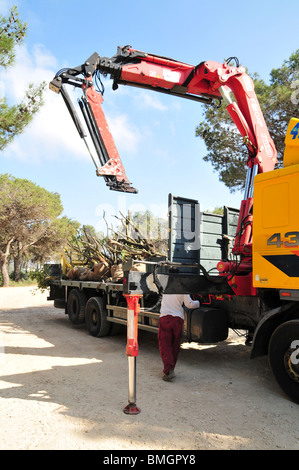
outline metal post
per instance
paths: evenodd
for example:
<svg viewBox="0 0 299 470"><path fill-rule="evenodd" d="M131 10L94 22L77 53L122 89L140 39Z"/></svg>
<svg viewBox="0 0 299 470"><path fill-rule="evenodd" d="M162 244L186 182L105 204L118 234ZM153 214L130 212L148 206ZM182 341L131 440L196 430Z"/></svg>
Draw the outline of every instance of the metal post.
<svg viewBox="0 0 299 470"><path fill-rule="evenodd" d="M129 377L129 393L128 397L129 404L123 409L124 413L129 414L137 414L141 411L136 405L136 358L138 355L138 341L137 337L138 333L138 314L140 311L139 299L142 295L132 295L128 294L130 295L125 295L127 302L127 340L126 353L128 357Z"/></svg>
<svg viewBox="0 0 299 470"><path fill-rule="evenodd" d="M129 403L134 404L136 403L136 357L128 356L129 374Z"/></svg>
<svg viewBox="0 0 299 470"><path fill-rule="evenodd" d="M248 195L248 197L252 198L253 196L254 183L254 179L258 172L258 164L255 164L254 166L253 164L252 171L250 185Z"/></svg>

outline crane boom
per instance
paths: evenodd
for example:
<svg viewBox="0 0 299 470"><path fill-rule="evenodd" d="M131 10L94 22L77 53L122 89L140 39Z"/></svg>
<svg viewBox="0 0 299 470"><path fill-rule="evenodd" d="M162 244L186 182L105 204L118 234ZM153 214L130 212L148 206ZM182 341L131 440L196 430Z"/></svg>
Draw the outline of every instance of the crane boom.
<svg viewBox="0 0 299 470"><path fill-rule="evenodd" d="M69 84L82 89L83 96L79 103L100 162L100 167L92 156L98 176L103 176L110 189L136 193L136 189L131 186L126 174L101 106L103 101L101 90L96 91L94 82L101 81L101 75L108 76L114 81L112 86L115 91L120 84L147 89L207 104L213 104L223 100L227 110L242 137L248 152L247 164L248 168L244 199L241 203L240 215L233 249L233 253L244 258L236 265L236 272L249 269L252 250L252 232L253 180L256 174L273 170L277 161L277 151L270 135L254 90L253 81L235 57L235 66L229 65L231 58L223 63L205 61L193 66L170 58L138 51L129 46L117 48L117 52L112 58L102 57L95 52L81 65L58 72L50 84L51 90L62 94L80 135L85 140L86 136L76 112L65 89L65 85Z"/></svg>

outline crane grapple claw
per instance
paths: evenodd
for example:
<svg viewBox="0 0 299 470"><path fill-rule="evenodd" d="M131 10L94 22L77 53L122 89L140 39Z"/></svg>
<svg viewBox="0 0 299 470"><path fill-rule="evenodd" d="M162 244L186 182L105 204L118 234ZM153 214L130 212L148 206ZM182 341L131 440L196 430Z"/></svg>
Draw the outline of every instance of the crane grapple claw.
<svg viewBox="0 0 299 470"><path fill-rule="evenodd" d="M109 182L111 181L107 182L106 183L106 184L110 189L111 190L122 192L137 194L138 192L138 190L136 188L132 187L130 183L124 182L115 181Z"/></svg>

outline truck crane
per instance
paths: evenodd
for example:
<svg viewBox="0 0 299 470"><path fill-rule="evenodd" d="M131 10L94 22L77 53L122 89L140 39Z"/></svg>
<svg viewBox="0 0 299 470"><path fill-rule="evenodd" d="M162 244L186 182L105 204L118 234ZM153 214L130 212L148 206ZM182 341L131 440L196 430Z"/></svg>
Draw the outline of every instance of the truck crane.
<svg viewBox="0 0 299 470"><path fill-rule="evenodd" d="M229 58L223 63L204 61L194 66L170 58L139 51L129 46L117 47L117 53L110 58L100 56L95 51L82 65L60 70L50 83L50 89L62 95L80 136L85 142L96 168L96 174L103 177L108 187L112 190L134 193L138 192L129 181L102 109L103 93L101 75L111 77L113 91L121 85L128 85L212 105L224 101L227 110L241 135L247 150L247 174L244 197L241 203L236 232L231 253L232 259L218 260L218 276L210 276L200 264L203 275L169 275L154 273L154 280L159 292L174 293L178 292L197 294L203 299L208 296L210 309L206 313L201 311L197 320L195 314L190 322L195 322L201 331L208 315L218 323L219 315L226 318L226 326L237 326L248 329L248 340L252 344L251 357L269 354L270 364L275 377L282 389L299 404L299 314L299 218L296 210L298 199L295 188L299 183L298 120L292 119L287 132L284 168L274 169L277 162L277 151L270 135L254 90L254 83L236 57ZM66 85L82 88L82 95L79 104L98 158L94 158L88 146L85 131L67 90ZM127 271L123 292L138 292L143 294L150 290L143 274ZM253 192L255 192L255 201L253 210ZM222 331L217 340L223 340Z"/></svg>
<svg viewBox="0 0 299 470"><path fill-rule="evenodd" d="M115 91L120 84L143 88L209 104L224 99L229 113L236 125L248 150L248 172L244 199L241 204L240 215L233 252L242 257L241 262L219 265L222 271L251 272L252 238L252 203L253 179L256 174L273 170L277 161L275 145L270 136L254 90L253 82L236 60L236 66L228 65L229 60L223 64L211 61L202 62L195 67L172 59L138 51L126 46L117 50L117 54L111 58L101 57L96 53L87 59L83 65L69 69L60 71L50 83L51 90L61 94L69 109L81 137L85 139L85 132L64 85L69 84L83 89L83 96L79 103L98 156L101 166L96 165L96 174L104 177L110 189L127 192L136 192L129 182L101 106L103 101L102 94L95 90L93 76L100 81L100 74L109 75L113 81L112 87ZM236 103L232 98L230 91L235 95Z"/></svg>

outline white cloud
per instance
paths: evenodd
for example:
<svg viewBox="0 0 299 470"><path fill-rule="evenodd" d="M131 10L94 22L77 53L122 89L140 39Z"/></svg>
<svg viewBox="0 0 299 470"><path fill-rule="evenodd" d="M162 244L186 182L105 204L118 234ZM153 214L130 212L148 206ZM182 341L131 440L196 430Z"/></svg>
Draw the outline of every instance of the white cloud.
<svg viewBox="0 0 299 470"><path fill-rule="evenodd" d="M47 159L59 159L63 153L64 159L91 159L83 141L79 136L72 120L61 96L54 93L47 88L44 99L45 103L23 134L17 138L5 149L4 156L8 158L20 159L24 161L38 162ZM44 81L48 84L53 78L59 67L56 58L41 44L36 44L30 52L24 45L18 49L15 66L8 69L0 71L0 96L5 96L10 104L20 102L24 97L25 91L30 83L38 84ZM107 119L118 148L123 151L136 152L140 137L138 129L130 123L127 115L115 113ZM78 91L68 87L68 91L76 107L76 101L78 97ZM79 108L78 113L82 124L84 120Z"/></svg>
<svg viewBox="0 0 299 470"><path fill-rule="evenodd" d="M78 144L78 137L74 126L63 103L62 98L53 93L47 87L44 98L45 104L39 111L22 135L14 139L4 152L4 156L11 158L17 158L23 160L41 160L55 158L62 150L71 152L78 156L82 153L80 143ZM19 47L17 51L16 61L14 66L0 72L0 88L9 103L18 103L23 100L27 88L30 83L38 84L45 81L47 85L53 77L57 68L57 62L54 56L41 45L35 45L31 54L25 46Z"/></svg>
<svg viewBox="0 0 299 470"><path fill-rule="evenodd" d="M116 116L106 116L110 129L116 143L118 150L121 151L131 152L135 153L137 150L138 144L141 138L139 130L129 122L128 116L124 114L121 114Z"/></svg>
<svg viewBox="0 0 299 470"><path fill-rule="evenodd" d="M148 92L140 92L136 97L136 101L141 108L152 108L159 111L166 111L168 108L161 102L157 96L151 94L152 92L150 91Z"/></svg>
<svg viewBox="0 0 299 470"><path fill-rule="evenodd" d="M33 48L32 54L34 63L36 64L37 69L45 70L50 69L50 70L55 69L56 71L57 65L57 59L47 50L43 44L36 44Z"/></svg>
<svg viewBox="0 0 299 470"><path fill-rule="evenodd" d="M10 100L18 101L22 100L25 91L30 83L38 84L44 80L47 81L54 76L51 67L45 65L48 64L56 68L56 59L52 56L50 52L43 48L44 47L40 45L34 47L32 55L25 46L22 46L17 49L15 65L6 69L1 70L0 75L2 86L4 85L5 96Z"/></svg>

